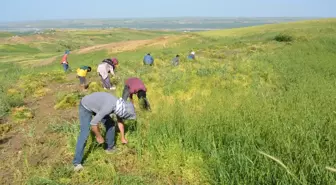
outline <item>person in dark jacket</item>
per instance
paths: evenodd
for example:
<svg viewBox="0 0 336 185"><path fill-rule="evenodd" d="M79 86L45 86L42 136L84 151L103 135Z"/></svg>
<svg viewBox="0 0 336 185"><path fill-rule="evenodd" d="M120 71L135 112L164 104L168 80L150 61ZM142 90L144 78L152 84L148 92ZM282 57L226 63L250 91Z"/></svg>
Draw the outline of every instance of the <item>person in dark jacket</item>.
<svg viewBox="0 0 336 185"><path fill-rule="evenodd" d="M141 103L145 109L150 110L150 105L146 94L147 90L144 84L139 78L133 77L132 78L128 78L125 82L124 90L123 91L122 98L123 98L125 102L128 98L129 97L132 103L134 103L133 99L133 95L136 94Z"/></svg>
<svg viewBox="0 0 336 185"><path fill-rule="evenodd" d="M151 56L149 52L146 56L145 54L143 61L144 65L150 65L150 66L154 65L154 60L152 56Z"/></svg>

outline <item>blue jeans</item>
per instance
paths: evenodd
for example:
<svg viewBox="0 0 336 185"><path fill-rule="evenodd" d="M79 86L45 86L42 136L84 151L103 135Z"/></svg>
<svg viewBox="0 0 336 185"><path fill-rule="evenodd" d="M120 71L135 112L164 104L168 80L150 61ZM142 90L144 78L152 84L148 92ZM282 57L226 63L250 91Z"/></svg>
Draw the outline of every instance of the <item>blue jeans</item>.
<svg viewBox="0 0 336 185"><path fill-rule="evenodd" d="M69 66L68 64L63 63L62 66L63 64L63 68L65 72L68 70Z"/></svg>
<svg viewBox="0 0 336 185"><path fill-rule="evenodd" d="M90 123L92 118L93 112L88 111L80 102L79 108L80 128L80 133L78 137L75 154L73 161L73 165L81 164L83 159L86 142L90 133L90 127L91 127ZM115 123L108 114L100 121L105 125L106 129L106 137L107 149L112 149L115 144Z"/></svg>

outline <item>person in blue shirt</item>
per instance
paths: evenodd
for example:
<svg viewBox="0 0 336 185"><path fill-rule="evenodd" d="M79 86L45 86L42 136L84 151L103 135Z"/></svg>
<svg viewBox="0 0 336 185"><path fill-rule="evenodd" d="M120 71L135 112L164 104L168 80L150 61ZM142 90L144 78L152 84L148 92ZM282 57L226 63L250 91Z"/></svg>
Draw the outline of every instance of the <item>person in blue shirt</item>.
<svg viewBox="0 0 336 185"><path fill-rule="evenodd" d="M191 60L195 60L195 52L193 51L188 55L188 59Z"/></svg>
<svg viewBox="0 0 336 185"><path fill-rule="evenodd" d="M145 54L143 61L144 65L150 65L150 66L154 65L154 60L152 56L151 56L149 52L146 56Z"/></svg>

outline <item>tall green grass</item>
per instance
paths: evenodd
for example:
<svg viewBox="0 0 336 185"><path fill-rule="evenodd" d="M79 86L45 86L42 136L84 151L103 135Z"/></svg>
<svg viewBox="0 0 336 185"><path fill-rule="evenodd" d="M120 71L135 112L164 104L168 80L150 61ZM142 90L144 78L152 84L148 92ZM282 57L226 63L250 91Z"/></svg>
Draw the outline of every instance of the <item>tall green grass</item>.
<svg viewBox="0 0 336 185"><path fill-rule="evenodd" d="M170 174L177 180L181 177L191 184L196 184L197 180L204 180L212 184L335 184L335 175L324 169L328 165L335 166L335 151L332 146L336 144L334 131L336 118L335 109L335 98L334 79L330 78L328 71L332 69L326 56L335 55L331 53L321 53L312 58L297 54L297 50L304 46L296 45L270 57L266 55L256 57L257 64L268 60L278 73L279 77L275 79L277 84L275 88L259 84L259 87L246 89L229 85L228 87L215 86L208 98L195 93L189 103L182 100L164 104L157 108L161 111L157 115L151 116L147 122L149 129L146 135L138 138L141 142L138 150L151 153L149 165L153 165L156 173ZM259 153L264 152L283 162L286 168L270 158ZM317 42L306 49L313 51L319 43ZM190 160L194 160L192 166L188 166ZM320 66L320 72L313 68ZM283 74L276 70L280 67ZM191 179L187 170L193 175ZM316 61L320 57L325 59ZM304 61L305 67L301 66ZM240 94L243 90L245 94Z"/></svg>
<svg viewBox="0 0 336 185"><path fill-rule="evenodd" d="M23 97L21 96L16 96L14 95L12 96L7 93L8 88L10 88L12 84L16 83L16 79L21 75L22 69L21 67L15 64L4 63L0 63L0 69L2 69L0 77L0 119L4 119L4 118L8 113L11 107L13 107L17 105L21 105L23 102Z"/></svg>
<svg viewBox="0 0 336 185"><path fill-rule="evenodd" d="M336 38L322 34L306 42L297 42L291 45L280 45L274 50L266 49L265 51L242 57L238 62L230 76L235 76L234 73L247 74L252 80L251 84L244 86L234 83L235 78L224 78L225 72L217 74L210 67L214 65L218 71L218 63L203 63L203 67L195 73L200 77L192 76L197 64L188 69L187 76L191 78L183 81L183 75L179 76L170 71L170 78L161 78L164 83L160 87L167 90L179 89L185 94L184 98L179 99L178 90L172 92L168 95L172 96L173 101L159 99L164 103L156 104L158 110L157 114L149 115L147 120L142 120L146 129L138 128L139 136L133 140L137 142L137 150L143 154L143 160L148 162L150 172L172 179L178 184L291 184L335 184L335 174L326 170L326 166L335 166L335 161L335 135L334 130L336 121L335 106L336 101L334 97L336 93L334 76L336 67L333 61L335 54L330 48L334 48ZM201 95L208 86L212 86L208 95ZM195 92L189 97L188 89L196 88ZM219 82L215 80L218 74L223 79ZM171 84L167 79L175 79ZM153 94L157 93L158 89L153 89ZM248 62L247 66L240 61ZM207 79L206 83L202 78Z"/></svg>

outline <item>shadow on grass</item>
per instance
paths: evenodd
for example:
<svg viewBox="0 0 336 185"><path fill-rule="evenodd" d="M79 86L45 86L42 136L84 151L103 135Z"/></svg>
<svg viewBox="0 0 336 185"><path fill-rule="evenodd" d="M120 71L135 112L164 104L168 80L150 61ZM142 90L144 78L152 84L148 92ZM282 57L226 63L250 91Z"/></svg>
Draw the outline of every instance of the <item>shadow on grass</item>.
<svg viewBox="0 0 336 185"><path fill-rule="evenodd" d="M12 136L8 137L7 137L0 140L0 145L2 145L8 142L12 137ZM0 146L0 150L1 149L4 147Z"/></svg>

